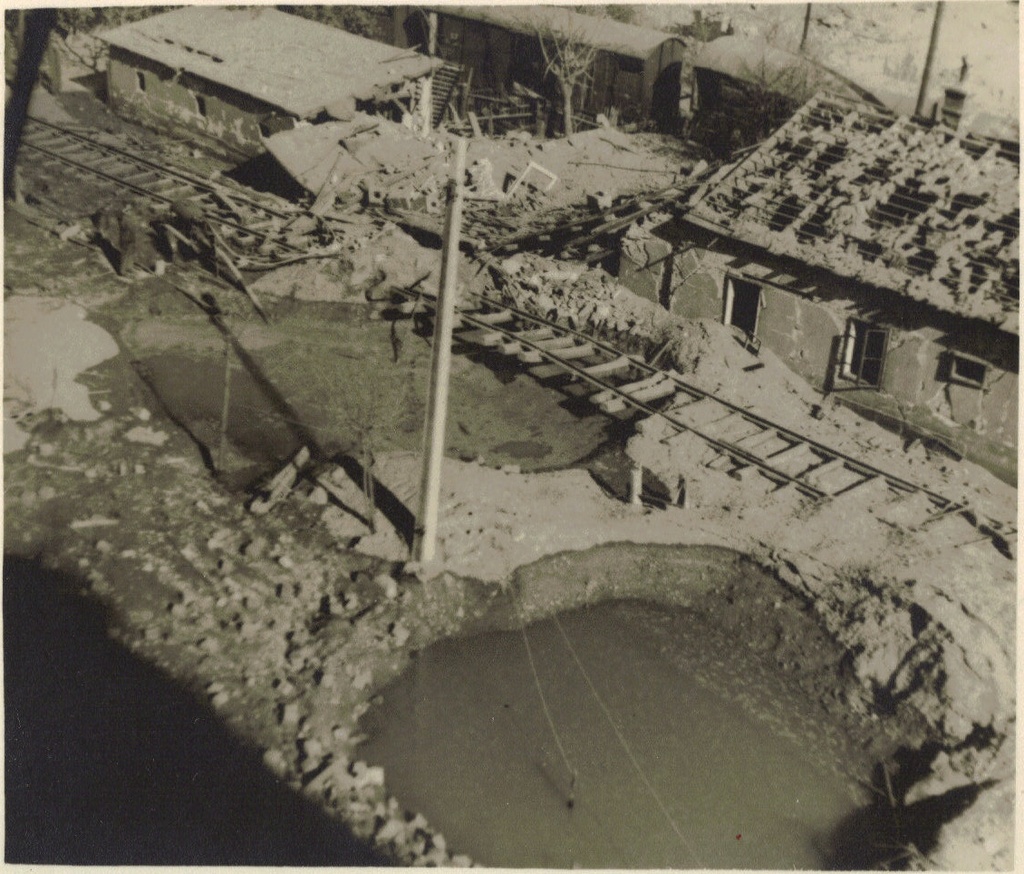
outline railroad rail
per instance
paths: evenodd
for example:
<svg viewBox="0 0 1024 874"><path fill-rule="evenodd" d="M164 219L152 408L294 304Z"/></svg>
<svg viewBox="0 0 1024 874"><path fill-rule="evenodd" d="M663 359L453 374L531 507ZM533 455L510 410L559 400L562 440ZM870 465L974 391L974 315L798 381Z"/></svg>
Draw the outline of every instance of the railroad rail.
<svg viewBox="0 0 1024 874"><path fill-rule="evenodd" d="M203 178L182 168L172 166L165 160L156 160L119 145L103 141L93 134L61 126L30 116L26 121L21 142L22 156L32 156L50 173L57 164L86 174L110 186L112 193L130 192L137 197L163 207L187 201L218 229L230 247L240 269L259 270L272 269L292 260L332 254L340 249L339 241L344 235L344 225L327 219L313 222L307 212L271 195L256 196L242 187Z"/></svg>
<svg viewBox="0 0 1024 874"><path fill-rule="evenodd" d="M947 515L961 514L987 536L1000 539L1006 552L1017 529L1007 524L978 518L967 505L854 457L699 388L672 371L666 371L635 356L625 354L610 343L477 292L469 304L456 308L458 340L517 359L539 381L566 377L591 387L590 401L605 413L614 414L630 409L665 420L677 434L689 431L718 453L708 466L740 479L756 472L778 488L789 486L815 501L833 500L872 483L884 484L894 500L921 496L917 525L930 524ZM397 310L404 315L433 313L434 298L413 291L397 290Z"/></svg>
<svg viewBox="0 0 1024 874"><path fill-rule="evenodd" d="M458 309L461 340L517 358L541 381L565 376L592 387L591 402L610 415L630 409L665 420L677 434L691 432L718 453L710 465L740 479L753 471L778 487L790 486L814 500L833 499L878 481L898 496L920 495L926 502L924 523L958 513L1010 550L1017 526L978 518L966 505L834 449L698 388L673 372L665 371L606 342L481 294L472 305ZM312 257L326 257L338 252L346 223L329 217L312 218L306 210L270 195L256 196L241 187L210 180L82 132L30 117L26 123L21 144L50 170L54 161L162 206L188 200L225 235L240 269L261 270ZM693 181L621 200L605 210L571 207L544 210L517 217L510 205L474 206L467 213L470 242L480 262L502 272L492 256L527 249L587 257L587 249L653 211L680 208L718 168L712 168ZM387 212L379 216L434 232L438 231L428 216ZM405 290L402 311L432 310L432 301L421 293Z"/></svg>

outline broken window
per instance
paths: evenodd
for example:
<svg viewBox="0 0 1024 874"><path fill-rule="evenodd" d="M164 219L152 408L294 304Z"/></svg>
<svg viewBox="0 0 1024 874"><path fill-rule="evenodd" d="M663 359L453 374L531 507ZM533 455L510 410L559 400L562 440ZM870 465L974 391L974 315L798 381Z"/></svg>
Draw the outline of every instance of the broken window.
<svg viewBox="0 0 1024 874"><path fill-rule="evenodd" d="M876 327L867 322L850 318L844 338L840 374L843 378L854 381L858 386L877 387L881 385L889 335L888 329Z"/></svg>
<svg viewBox="0 0 1024 874"><path fill-rule="evenodd" d="M949 381L958 383L973 387L984 388L988 369L987 363L976 357L960 353L951 353L949 367Z"/></svg>
<svg viewBox="0 0 1024 874"><path fill-rule="evenodd" d="M724 323L742 329L748 336L755 337L761 303L761 289L758 284L736 277L729 276L726 281Z"/></svg>

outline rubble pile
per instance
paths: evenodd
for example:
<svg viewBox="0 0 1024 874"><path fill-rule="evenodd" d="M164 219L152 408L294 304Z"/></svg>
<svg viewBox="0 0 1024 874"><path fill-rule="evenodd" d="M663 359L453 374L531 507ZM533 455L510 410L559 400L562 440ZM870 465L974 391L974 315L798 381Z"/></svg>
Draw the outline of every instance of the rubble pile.
<svg viewBox="0 0 1024 874"><path fill-rule="evenodd" d="M91 594L128 614L115 633L126 647L163 668L188 663L192 687L227 722L262 747L264 764L279 778L343 820L356 835L374 844L401 865L469 866L469 858L449 853L444 840L421 816L408 813L385 791L383 770L358 759L359 723L377 690L407 666L409 649L453 633L487 606L487 591L467 595L465 582L449 575L429 587L391 563L352 559L293 536L287 519L254 517L214 487L189 458L170 455L152 443L125 445L148 410L142 409L84 429L76 447L66 448L34 442L28 449L47 469L78 470L94 485L106 483L112 512L73 519L71 555ZM189 520L177 535L147 527L130 532L121 520L135 506L141 477L165 483L165 506ZM58 498L54 489L24 492L20 500L39 512ZM127 597L121 578L147 579L146 607ZM141 460L131 466L111 461L128 453Z"/></svg>
<svg viewBox="0 0 1024 874"><path fill-rule="evenodd" d="M659 354L659 361L681 373L692 372L707 351L707 332L702 325L672 313L619 284L605 271L565 262L556 264L543 257L520 253L503 261L499 285L506 300L541 317L611 340L624 350L649 357Z"/></svg>

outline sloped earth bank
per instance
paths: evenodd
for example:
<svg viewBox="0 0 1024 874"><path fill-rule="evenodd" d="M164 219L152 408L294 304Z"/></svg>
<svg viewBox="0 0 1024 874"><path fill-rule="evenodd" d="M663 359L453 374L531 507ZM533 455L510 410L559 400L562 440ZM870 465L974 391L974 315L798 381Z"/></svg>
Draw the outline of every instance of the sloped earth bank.
<svg viewBox="0 0 1024 874"><path fill-rule="evenodd" d="M742 641L847 724L869 760L887 764L874 782L880 802L863 815L900 825L889 837L914 861L946 868L1012 867L1014 564L958 517L912 531L865 500L818 506L704 469L686 469L695 499L688 509L638 510L609 495L583 469L531 474L450 459L445 463L441 540L444 569L406 567L405 515L392 513L372 535L314 488L259 517L245 511L240 495L214 480L203 461L215 448L216 418L200 426L179 408L162 407L128 362L174 350L185 357L218 354L220 336L197 339L198 318L181 295L151 279L118 280L88 250L55 241L8 217L5 291L78 303L115 335L123 353L84 375L55 369L50 380L85 383L100 418L78 422L52 410L42 390L18 417L28 441L5 458L5 554L63 572L62 604L84 599L104 606L111 633L122 648L171 678L260 758L281 789L303 796L397 861L470 862L388 793L383 772L360 761L358 723L379 690L408 666L410 654L443 637L510 625L510 592L528 620L587 603L633 597L698 611L711 633ZM977 467L907 454L888 433L830 410L821 422L805 416L803 389L769 358L756 389L735 376L743 353L713 326L681 325L675 366L741 396L745 391L772 398L774 417L819 428L900 463L910 472L964 490L979 507L1005 508L1010 495ZM234 309L228 324L278 384L285 377L312 388L323 378L324 352L315 341L324 313L293 305L266 329ZM398 505L412 508L418 465L415 454L381 450L375 471ZM373 390L409 375L392 367L390 347L368 340L348 349ZM668 480L678 464L652 422L643 424L628 451ZM495 444L482 424L502 405L496 389L492 406L480 406L459 430L466 458ZM719 568L751 560L774 576L755 585L721 579ZM527 433L552 416L552 407L522 404L514 411ZM32 798L25 787L8 785L8 804ZM175 861L140 849L131 862ZM304 403L323 407L330 379ZM580 435L567 420L558 445ZM878 831L854 822L852 835ZM21 584L40 579L22 567ZM354 377L333 387L351 393ZM53 340L72 348L72 335ZM136 773L154 773L142 760Z"/></svg>

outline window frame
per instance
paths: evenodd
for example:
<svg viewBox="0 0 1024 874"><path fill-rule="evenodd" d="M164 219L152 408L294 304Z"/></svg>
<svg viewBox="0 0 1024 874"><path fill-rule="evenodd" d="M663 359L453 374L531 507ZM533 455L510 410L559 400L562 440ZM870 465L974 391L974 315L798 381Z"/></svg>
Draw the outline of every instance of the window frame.
<svg viewBox="0 0 1024 874"><path fill-rule="evenodd" d="M983 359L969 354L950 350L948 364L947 381L951 383L984 390L987 386L991 365ZM957 371L957 362L962 362L982 368L982 374L979 380Z"/></svg>
<svg viewBox="0 0 1024 874"><path fill-rule="evenodd" d="M891 329L875 325L865 320L852 317L848 319L841 346L838 372L840 377L858 387L881 389L885 378L885 371L891 337ZM882 346L880 356L866 356L872 335L882 335ZM872 381L864 377L865 364L877 361L877 381ZM859 354L859 361L855 361Z"/></svg>

